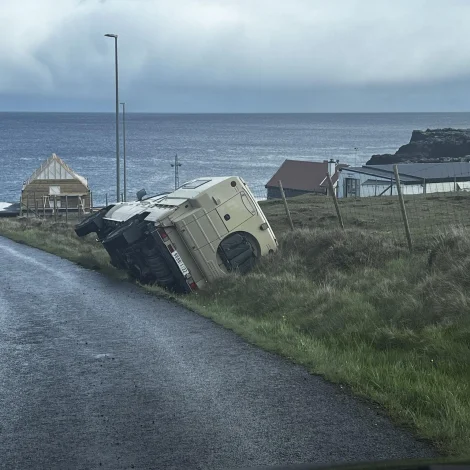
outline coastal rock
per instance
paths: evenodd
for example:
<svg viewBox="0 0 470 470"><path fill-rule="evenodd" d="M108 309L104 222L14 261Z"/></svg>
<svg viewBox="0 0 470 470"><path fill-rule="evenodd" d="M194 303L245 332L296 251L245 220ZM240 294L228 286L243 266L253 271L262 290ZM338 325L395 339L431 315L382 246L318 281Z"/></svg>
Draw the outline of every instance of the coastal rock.
<svg viewBox="0 0 470 470"><path fill-rule="evenodd" d="M409 143L400 147L395 154L373 155L366 164L371 165L402 163L432 163L462 161L470 161L470 129L460 129L445 128L441 129L427 129L426 131L414 130Z"/></svg>

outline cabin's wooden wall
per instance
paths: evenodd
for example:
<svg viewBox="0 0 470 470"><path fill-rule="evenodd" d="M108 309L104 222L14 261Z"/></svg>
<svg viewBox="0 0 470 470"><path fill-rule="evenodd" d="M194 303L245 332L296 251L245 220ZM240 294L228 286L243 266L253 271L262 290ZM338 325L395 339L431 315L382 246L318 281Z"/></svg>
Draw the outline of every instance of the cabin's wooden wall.
<svg viewBox="0 0 470 470"><path fill-rule="evenodd" d="M69 209L77 209L78 198L76 195L79 195L85 196L85 207L88 211L90 207L90 190L79 181L74 179L67 179L65 180L34 180L26 186L22 192L22 202L25 207L28 204L31 209L43 207L43 196L49 196L49 186L60 186L60 196L57 196L57 201L61 200L61 207L65 209L65 195L74 195L67 197Z"/></svg>

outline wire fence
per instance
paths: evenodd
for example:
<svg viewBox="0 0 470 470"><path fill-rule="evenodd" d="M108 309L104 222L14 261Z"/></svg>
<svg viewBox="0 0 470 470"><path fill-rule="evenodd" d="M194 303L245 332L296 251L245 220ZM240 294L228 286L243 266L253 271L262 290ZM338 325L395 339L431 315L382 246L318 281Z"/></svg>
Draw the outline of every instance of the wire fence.
<svg viewBox="0 0 470 470"><path fill-rule="evenodd" d="M415 248L424 247L438 234L447 231L453 227L470 227L470 163L442 164L427 165L423 170L427 178L416 176L417 165L397 165L398 179L394 173L394 166L390 165L387 174L382 179L359 174L355 174L354 195L344 190L346 185L351 186L351 182L340 177L334 191L329 191L323 195L287 198L287 202L295 228L333 228L342 226L347 229L356 228L384 234L392 241ZM268 204L262 207L272 223L274 230L285 230L289 228L287 215L280 205L272 206ZM413 176L407 174L413 166ZM336 197L338 210L333 202ZM255 187L254 194L259 190Z"/></svg>
<svg viewBox="0 0 470 470"><path fill-rule="evenodd" d="M411 243L413 247L425 246L437 234L453 227L470 227L470 163L464 162L460 164L449 164L441 163L426 165L421 176L417 175L416 165L397 165L397 178L394 173L393 166L389 165L386 174L373 176L365 174L357 174L353 186L349 178L340 177L333 191L325 189L323 195L287 198L285 210L280 199L277 205L276 200L268 199L268 192L263 184L248 185L255 198L262 203L263 209L275 231L289 230L290 224L287 214L289 211L294 228L332 228L342 226L346 228L357 228L385 234L394 242L401 244ZM50 204L46 208L34 206L26 209L23 200L23 215L59 219L81 219L91 211L115 202L115 196L101 193L98 201L91 195L89 207ZM159 193L172 192L174 188L164 188ZM338 209L334 206L336 197ZM273 204L264 204L266 200ZM352 186L354 191L348 191Z"/></svg>
<svg viewBox="0 0 470 470"><path fill-rule="evenodd" d="M90 191L89 195L77 196L67 196L51 195L45 196L41 194L29 193L23 196L20 200L17 210L17 215L28 218L39 218L65 222L81 220L92 212L93 204L93 196ZM12 211L13 215L16 212Z"/></svg>

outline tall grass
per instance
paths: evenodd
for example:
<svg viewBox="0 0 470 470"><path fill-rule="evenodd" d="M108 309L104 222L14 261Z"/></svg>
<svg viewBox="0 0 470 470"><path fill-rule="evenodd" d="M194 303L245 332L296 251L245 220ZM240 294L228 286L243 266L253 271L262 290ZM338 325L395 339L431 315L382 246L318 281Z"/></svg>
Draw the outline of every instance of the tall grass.
<svg viewBox="0 0 470 470"><path fill-rule="evenodd" d="M229 275L197 294L178 298L180 302L232 329L254 343L285 356L334 381L346 384L357 394L370 398L384 406L398 422L413 426L420 436L432 440L444 453L466 456L470 451L470 231L454 228L435 237L427 248L411 255L400 245L395 244L386 234L354 229L343 231L302 229L280 235L280 251L264 260L247 276ZM80 241L68 226L26 221L0 221L0 233L75 261L87 267L115 273L103 248L90 237ZM161 294L161 289L146 287L150 291Z"/></svg>
<svg viewBox="0 0 470 470"><path fill-rule="evenodd" d="M439 448L452 454L470 455L470 233L462 229L454 229L435 238L428 252L410 256L403 248L394 245L383 235L373 234L359 230L341 231L299 230L281 237L281 250L246 276L228 275L191 300L212 317L266 348L285 355L332 380L349 384L355 392L381 403L400 422L412 424L423 437L433 440Z"/></svg>

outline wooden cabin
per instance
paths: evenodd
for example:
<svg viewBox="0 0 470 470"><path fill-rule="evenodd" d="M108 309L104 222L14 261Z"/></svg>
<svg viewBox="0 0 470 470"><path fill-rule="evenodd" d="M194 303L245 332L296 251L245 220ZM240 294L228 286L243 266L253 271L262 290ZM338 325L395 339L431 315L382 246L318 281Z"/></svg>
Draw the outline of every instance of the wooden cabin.
<svg viewBox="0 0 470 470"><path fill-rule="evenodd" d="M24 182L22 189L21 197L23 209L27 208L31 211L50 213L56 209L58 213L67 210L85 212L89 212L91 205L91 193L86 179L76 173L60 158L54 153L38 168L28 180Z"/></svg>

